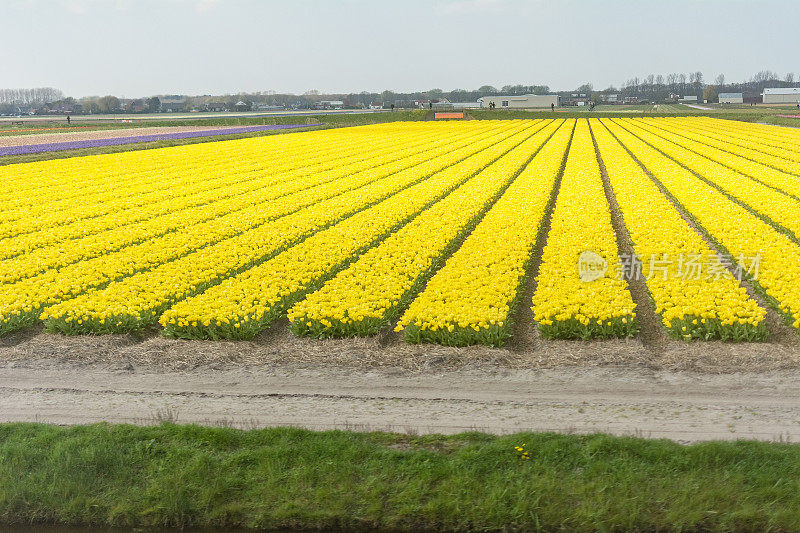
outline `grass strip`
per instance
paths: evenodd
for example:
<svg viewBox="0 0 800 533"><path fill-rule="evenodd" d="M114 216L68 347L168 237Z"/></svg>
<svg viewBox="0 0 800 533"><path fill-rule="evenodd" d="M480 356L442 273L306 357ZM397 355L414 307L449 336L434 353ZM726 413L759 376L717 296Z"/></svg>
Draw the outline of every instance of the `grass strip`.
<svg viewBox="0 0 800 533"><path fill-rule="evenodd" d="M7 524L43 523L100 527L226 527L419 531L529 531L554 530L581 531L800 531L800 445L746 441L712 442L683 446L673 442L596 434L587 436L534 433L494 436L479 433L415 436L388 433L316 432L294 428L242 430L166 424L147 427L101 424L71 427L18 423L0 425L0 522Z"/></svg>

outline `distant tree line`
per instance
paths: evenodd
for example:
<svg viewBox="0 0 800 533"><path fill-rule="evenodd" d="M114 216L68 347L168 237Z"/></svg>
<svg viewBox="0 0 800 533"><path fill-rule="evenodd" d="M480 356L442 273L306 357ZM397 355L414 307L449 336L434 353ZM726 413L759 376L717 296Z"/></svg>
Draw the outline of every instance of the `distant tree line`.
<svg viewBox="0 0 800 533"><path fill-rule="evenodd" d="M685 96L695 96L710 101L715 102L720 92L739 92L755 96L761 94L766 87L795 87L800 85L796 82L794 73L788 73L783 76L768 70L761 70L747 81L726 83L726 78L724 74L720 74L710 83L706 83L704 73L697 71L688 73L651 74L641 78L635 77L625 81L620 88L610 87L600 93L617 93L623 96L637 95L647 100L656 102L668 100L672 95Z"/></svg>
<svg viewBox="0 0 800 533"><path fill-rule="evenodd" d="M385 90L381 92L335 93L323 93L317 90L310 90L301 95L268 91L219 95L184 96L178 95L160 95L136 99L121 99L112 95L83 97L79 99L64 96L61 90L53 88L0 89L0 114L30 113L49 114L53 113L74 114L153 113L169 109L185 111L252 110L275 108L313 109L333 101L341 102L344 108L367 108L373 106L403 108L425 107L432 102L474 102L482 96L537 94L552 94L550 86L517 84L497 87L488 84L475 89L455 89L447 91L438 88L408 93ZM619 100L663 102L678 96L693 96L714 102L720 92L739 92L759 96L765 87L799 87L793 72L782 76L768 70L761 70L747 81L728 83L723 73L719 75L710 83L706 83L703 72L651 74L626 80L619 88L612 86L600 91L594 91L591 83L582 84L573 91L560 91L559 94L568 95L573 92L590 95L593 101L603 101L603 95L618 94Z"/></svg>
<svg viewBox="0 0 800 533"><path fill-rule="evenodd" d="M41 88L0 89L0 104L30 105L43 104L61 99L63 95L62 91L49 87L43 87Z"/></svg>

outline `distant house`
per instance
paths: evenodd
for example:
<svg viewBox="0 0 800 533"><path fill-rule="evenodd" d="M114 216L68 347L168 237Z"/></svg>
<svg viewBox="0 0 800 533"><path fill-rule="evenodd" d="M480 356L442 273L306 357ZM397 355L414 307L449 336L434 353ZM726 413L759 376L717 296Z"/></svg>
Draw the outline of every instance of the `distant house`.
<svg viewBox="0 0 800 533"><path fill-rule="evenodd" d="M688 95L681 97L678 101L682 103L698 103L698 97L695 95Z"/></svg>
<svg viewBox="0 0 800 533"><path fill-rule="evenodd" d="M719 93L718 98L720 104L743 104L743 93Z"/></svg>
<svg viewBox="0 0 800 533"><path fill-rule="evenodd" d="M532 108L550 108L551 106L559 106L559 96L554 94L550 95L541 95L528 94L516 96L487 96L478 98L478 102L482 108L489 108L493 103L495 108L515 108L519 109Z"/></svg>
<svg viewBox="0 0 800 533"><path fill-rule="evenodd" d="M564 106L585 106L589 104L591 95L588 93L569 93L561 97L561 104Z"/></svg>
<svg viewBox="0 0 800 533"><path fill-rule="evenodd" d="M187 105L186 98L181 97L177 96L169 97L171 96L160 97L161 111L162 112L170 113L175 112L182 112L186 111Z"/></svg>
<svg viewBox="0 0 800 533"><path fill-rule="evenodd" d="M121 105L126 112L131 113L140 113L144 112L147 108L147 102L143 99L135 99L129 101L123 105Z"/></svg>
<svg viewBox="0 0 800 533"><path fill-rule="evenodd" d="M800 103L800 88L764 88L762 95L764 104L777 104L786 103L795 104Z"/></svg>
<svg viewBox="0 0 800 533"><path fill-rule="evenodd" d="M79 112L83 109L79 104L75 104L63 102L57 102L51 106L51 112L67 114Z"/></svg>
<svg viewBox="0 0 800 533"><path fill-rule="evenodd" d="M227 104L224 102L207 102L205 105L205 109L210 112L223 112L227 110Z"/></svg>
<svg viewBox="0 0 800 533"><path fill-rule="evenodd" d="M616 104L620 101L619 94L600 94L599 97L601 102L609 104Z"/></svg>
<svg viewBox="0 0 800 533"><path fill-rule="evenodd" d="M245 102L241 100L234 105L234 107L235 111L239 112L248 111L250 110L250 105Z"/></svg>

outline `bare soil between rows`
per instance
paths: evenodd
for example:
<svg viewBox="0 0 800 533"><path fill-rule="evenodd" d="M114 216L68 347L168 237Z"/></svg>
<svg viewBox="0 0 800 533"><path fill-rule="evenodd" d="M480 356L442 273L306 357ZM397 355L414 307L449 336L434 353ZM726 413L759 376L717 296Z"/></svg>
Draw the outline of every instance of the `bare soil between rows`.
<svg viewBox="0 0 800 533"><path fill-rule="evenodd" d="M651 347L637 339L606 341L534 341L503 350L483 347L456 348L405 344L397 334L376 338L321 341L293 336L283 322L249 342L168 340L155 333L143 336L125 335L68 338L34 329L0 339L0 421L29 421L65 424L108 422L150 424L166 421L247 428L287 425L317 429L384 430L412 433L454 433L472 430L499 433L525 431L596 432L670 439L682 442L741 438L780 441L800 441L800 347L797 342L732 344L668 341Z"/></svg>

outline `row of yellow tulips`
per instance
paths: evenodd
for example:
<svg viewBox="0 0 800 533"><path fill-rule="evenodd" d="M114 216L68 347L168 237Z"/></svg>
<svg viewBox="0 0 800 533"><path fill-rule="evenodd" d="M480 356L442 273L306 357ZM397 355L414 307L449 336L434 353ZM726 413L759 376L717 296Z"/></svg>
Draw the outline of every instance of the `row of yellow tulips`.
<svg viewBox="0 0 800 533"><path fill-rule="evenodd" d="M37 204L40 213L27 212L23 218L3 223L3 236L13 237L0 241L0 258L15 250L19 253L55 242L92 234L110 228L132 223L173 211L172 202L178 200L189 205L200 205L234 185L252 190L285 180L315 175L345 165L356 165L360 163L362 168L376 165L376 152L383 158L382 150L412 144L406 136L384 136L377 131L365 136L339 130L320 132L321 145L277 154L268 160L230 161L224 163L212 157L204 165L195 160L187 161L179 154L170 154L164 157L173 164L167 171L162 169L136 173L136 187L116 191L112 196L103 195L99 200L89 191L84 190L82 195L65 203L57 190L47 198L40 198ZM102 188L115 179L108 167L92 171L97 188ZM155 189L153 183L161 184Z"/></svg>
<svg viewBox="0 0 800 533"><path fill-rule="evenodd" d="M793 239L800 235L800 200L778 191L697 153L682 147L659 135L653 133L648 129L630 121L617 121L620 125L666 155L715 185L720 189L768 220L791 232Z"/></svg>
<svg viewBox="0 0 800 533"><path fill-rule="evenodd" d="M432 342L455 346L478 344L501 346L511 336L512 320L529 263L557 178L560 174L575 122L571 120L565 122L522 171L459 249L431 279L424 290L412 303L399 322L408 342Z"/></svg>
<svg viewBox="0 0 800 533"><path fill-rule="evenodd" d="M635 306L625 280L618 276L621 266L608 202L605 195L600 168L593 145L588 120L579 120L576 126L555 205L534 293L532 308L541 333L547 338L583 338L632 336L637 330ZM585 270L581 276L581 267L592 267L591 271Z"/></svg>
<svg viewBox="0 0 800 533"><path fill-rule="evenodd" d="M497 150L485 150L453 165L377 204L320 232L262 264L224 281L200 295L180 302L164 313L160 320L166 335L187 338L251 338L284 314L288 307L354 261L364 252L377 244L432 204L469 179L486 165L488 159L500 155ZM516 141L510 141L499 147L500 150ZM540 129L548 125L542 123L534 128Z"/></svg>
<svg viewBox="0 0 800 533"><path fill-rule="evenodd" d="M338 195L324 199L314 199L311 194L299 194L298 200L308 207L259 225L235 236L215 243L168 262L158 261L160 265L111 284L103 290L84 294L46 309L42 315L48 328L68 333L95 331L125 331L152 326L165 309L179 300L197 293L229 276L251 267L322 229L423 179L433 172L451 165L471 153L494 145L513 132L504 131L471 143L466 154L444 147L437 158L415 165L412 172L402 173L403 165L392 164L343 178L328 186L338 188ZM351 186L357 182L361 184L356 189Z"/></svg>
<svg viewBox="0 0 800 533"><path fill-rule="evenodd" d="M258 177L217 190L218 199L192 208L192 200L172 202L172 212L134 224L124 225L80 239L69 240L58 245L40 248L12 258L0 261L0 282L7 282L32 276L49 268L55 268L110 252L179 231L197 234L198 225L209 222L218 226L222 217L226 217L225 230L244 231L248 226L237 227L227 223L239 214L246 213L245 224L256 223L269 213L272 218L288 212L284 210L274 211L282 206L295 209L342 192L344 187L353 188L381 176L380 169L385 167L392 171L413 166L431 157L430 153L421 150L416 142L407 147L398 141L389 161L375 164L370 168L365 168L361 161L350 165L344 164L312 176L306 176L304 167L299 170L297 179L286 176L279 182L263 183ZM452 148L453 144L466 144L482 133L482 131L439 136L437 140L428 140L426 147L434 151ZM207 238L219 235L205 230ZM354 176L364 179L353 181ZM174 238L178 235L167 235Z"/></svg>
<svg viewBox="0 0 800 533"><path fill-rule="evenodd" d="M678 128L668 128L659 123L652 121L637 120L631 122L651 133L738 173L787 194L796 196L800 195L800 186L798 176L769 166L764 160L764 155L742 154L743 150L729 145L725 151L715 146L715 141L706 138L701 142L689 137L689 134Z"/></svg>
<svg viewBox="0 0 800 533"><path fill-rule="evenodd" d="M169 148L44 161L33 164L19 164L0 167L0 179L5 179L8 186L0 195L0 221L7 222L46 212L45 203L61 208L79 202L89 205L115 198L149 192L171 193L158 178L168 174L176 181L194 178L200 173L213 177L222 176L234 165L249 169L265 167L264 151L271 155L290 154L310 147L314 137L305 137L307 142L289 141L289 136L269 136L235 141L206 143ZM156 179L143 179L152 175ZM99 173L104 179L98 180Z"/></svg>
<svg viewBox="0 0 800 533"><path fill-rule="evenodd" d="M732 263L750 257L759 257L757 279L754 272L747 276L794 328L800 328L800 247L788 237L751 212L728 198L721 192L619 125L603 119L604 123L610 130L663 186L666 190L686 211L727 256Z"/></svg>
<svg viewBox="0 0 800 533"><path fill-rule="evenodd" d="M294 333L319 337L349 336L373 334L392 323L401 311L423 286L426 281L463 237L467 235L479 218L528 161L536 150L548 140L558 125L553 124L531 135L526 130L511 142L497 147L509 152L495 161L486 159L488 166L468 182L441 201L432 206L376 247L369 250L350 266L325 284L322 288L294 306L288 314Z"/></svg>
<svg viewBox="0 0 800 533"><path fill-rule="evenodd" d="M779 170L796 174L800 171L800 154L795 150L793 141L780 141L757 135L750 134L748 129L741 130L738 121L723 121L707 119L702 121L679 121L671 120L659 121L655 124L661 127L675 128L670 130L719 149L740 155L749 159L763 163Z"/></svg>
<svg viewBox="0 0 800 533"><path fill-rule="evenodd" d="M724 268L716 254L689 225L625 149L598 120L592 124L599 154L605 166L609 181L632 242L635 255L641 260L641 271L628 273L644 279L655 309L665 327L673 338L686 339L760 340L766 336L766 329L763 322L766 311L747 295L745 288Z"/></svg>

